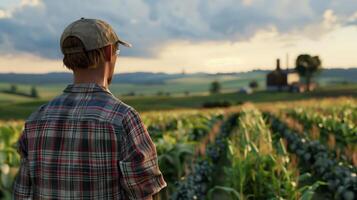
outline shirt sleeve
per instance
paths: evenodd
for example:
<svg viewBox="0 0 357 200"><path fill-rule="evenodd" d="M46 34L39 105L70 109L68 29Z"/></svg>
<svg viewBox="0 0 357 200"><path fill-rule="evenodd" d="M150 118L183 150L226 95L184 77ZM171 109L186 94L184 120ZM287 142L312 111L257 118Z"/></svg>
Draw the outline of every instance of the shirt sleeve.
<svg viewBox="0 0 357 200"><path fill-rule="evenodd" d="M121 183L130 199L152 199L152 195L156 194L167 185L159 168L157 156L156 148L150 137L150 136L138 113L134 108L130 108L123 120L123 127L125 131L122 138L121 144L121 154L122 158L119 162L122 177L121 178Z"/></svg>
<svg viewBox="0 0 357 200"><path fill-rule="evenodd" d="M14 182L13 187L12 199L20 200L27 199L32 199L32 187L29 170L29 164L27 150L27 141L25 129L21 134L20 138L17 143L17 150L20 155L21 160L19 161L21 162L18 174L17 175Z"/></svg>

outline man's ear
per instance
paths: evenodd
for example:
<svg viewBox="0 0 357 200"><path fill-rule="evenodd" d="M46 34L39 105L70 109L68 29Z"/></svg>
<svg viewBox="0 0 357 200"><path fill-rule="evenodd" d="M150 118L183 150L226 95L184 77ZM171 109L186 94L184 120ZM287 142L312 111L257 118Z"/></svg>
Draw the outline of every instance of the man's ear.
<svg viewBox="0 0 357 200"><path fill-rule="evenodd" d="M112 52L113 54L113 50L111 45L108 45L104 47L105 61L111 62L109 61L111 61L111 57L113 56Z"/></svg>

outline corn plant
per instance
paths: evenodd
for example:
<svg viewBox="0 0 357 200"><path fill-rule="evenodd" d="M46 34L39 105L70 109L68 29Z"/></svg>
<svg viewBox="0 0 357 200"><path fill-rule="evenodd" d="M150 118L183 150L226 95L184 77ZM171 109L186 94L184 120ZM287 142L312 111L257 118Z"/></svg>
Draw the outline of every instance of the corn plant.
<svg viewBox="0 0 357 200"><path fill-rule="evenodd" d="M11 197L12 185L15 177L17 173L20 162L20 158L18 153L16 149L16 142L21 132L21 126L17 123L8 123L8 124L0 126L0 198L6 199L10 199Z"/></svg>
<svg viewBox="0 0 357 200"><path fill-rule="evenodd" d="M230 165L225 167L225 174L226 178L224 184L212 188L209 193L209 198L214 199L214 193L224 193L232 199L238 199L242 200L249 199L297 199L299 194L297 187L297 177L295 171L296 169L289 168L287 161L287 154L283 146L279 146L282 151L280 155L275 151L270 131L262 117L260 112L254 108L249 108L242 111L237 128L235 128L228 141L229 146L228 157L230 161Z"/></svg>

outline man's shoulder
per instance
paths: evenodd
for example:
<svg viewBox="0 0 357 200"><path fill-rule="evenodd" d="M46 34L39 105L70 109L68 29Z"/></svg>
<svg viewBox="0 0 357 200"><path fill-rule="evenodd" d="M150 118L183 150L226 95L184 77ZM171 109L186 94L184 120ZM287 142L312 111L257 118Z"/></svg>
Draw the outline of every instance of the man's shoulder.
<svg viewBox="0 0 357 200"><path fill-rule="evenodd" d="M117 125L122 126L122 121L123 119L131 116L132 115L139 115L139 114L135 108L119 99L113 95L106 95L107 99L107 103L103 112L103 116L104 116L108 123L116 124Z"/></svg>
<svg viewBox="0 0 357 200"><path fill-rule="evenodd" d="M127 115L128 112L135 110L133 107L118 99L115 100L113 105L115 106L114 111L123 116Z"/></svg>
<svg viewBox="0 0 357 200"><path fill-rule="evenodd" d="M110 106L109 106L111 110L121 115L126 115L129 111L136 110L133 107L127 104L113 95L107 95L106 93L106 96Z"/></svg>
<svg viewBox="0 0 357 200"><path fill-rule="evenodd" d="M48 104L49 103L45 103L45 104L40 105L36 110L32 112L26 120L26 122L28 122L36 120L41 112L43 111Z"/></svg>
<svg viewBox="0 0 357 200"><path fill-rule="evenodd" d="M130 112L137 112L133 107L127 104L121 100L112 95L108 95L102 96L102 95L95 98L96 99L92 99L90 103L85 103L88 105L94 105L102 109L98 109L102 113L98 114L102 117L96 119L100 120L100 118L108 122L117 123L121 123L122 118L123 118ZM45 119L47 119L47 115L51 113L59 113L53 110L62 109L61 106L65 105L69 105L75 100L75 96L73 100L73 98L69 97L63 94L54 98L48 102L39 106L35 111L30 114L26 121L27 122ZM97 112L96 110L92 112Z"/></svg>
<svg viewBox="0 0 357 200"><path fill-rule="evenodd" d="M51 105L52 105L56 102L57 102L62 98L63 94L55 97L51 100L46 103L42 104L33 111L26 120L26 122L29 122L39 120L42 114L46 111L48 106Z"/></svg>

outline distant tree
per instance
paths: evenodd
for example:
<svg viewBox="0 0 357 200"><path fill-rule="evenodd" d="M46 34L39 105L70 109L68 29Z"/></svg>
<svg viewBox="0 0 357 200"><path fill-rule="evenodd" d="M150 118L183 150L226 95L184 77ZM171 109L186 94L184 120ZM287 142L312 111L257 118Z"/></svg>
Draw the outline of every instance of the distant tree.
<svg viewBox="0 0 357 200"><path fill-rule="evenodd" d="M184 92L185 96L189 96L190 94L190 92L188 91L186 91Z"/></svg>
<svg viewBox="0 0 357 200"><path fill-rule="evenodd" d="M136 95L134 91L130 91L128 94L127 92L127 96L135 96Z"/></svg>
<svg viewBox="0 0 357 200"><path fill-rule="evenodd" d="M217 81L213 81L211 84L210 89L210 93L213 94L219 93L221 89L221 84Z"/></svg>
<svg viewBox="0 0 357 200"><path fill-rule="evenodd" d="M17 85L14 85L14 84L10 86L10 92L15 93L17 92Z"/></svg>
<svg viewBox="0 0 357 200"><path fill-rule="evenodd" d="M162 96L164 93L162 91L158 91L157 94L157 96Z"/></svg>
<svg viewBox="0 0 357 200"><path fill-rule="evenodd" d="M307 54L302 54L297 57L295 70L298 72L300 76L305 77L305 80L307 87L308 92L310 89L310 85L314 75L319 71L322 69L321 62L320 58L317 56L313 56L313 57Z"/></svg>
<svg viewBox="0 0 357 200"><path fill-rule="evenodd" d="M254 80L249 83L249 87L252 89L255 89L259 87L259 85L257 81L255 80Z"/></svg>
<svg viewBox="0 0 357 200"><path fill-rule="evenodd" d="M166 92L165 94L166 96L170 96L172 94L170 92Z"/></svg>
<svg viewBox="0 0 357 200"><path fill-rule="evenodd" d="M39 96L38 92L35 86L32 86L31 91L31 97L38 98Z"/></svg>

